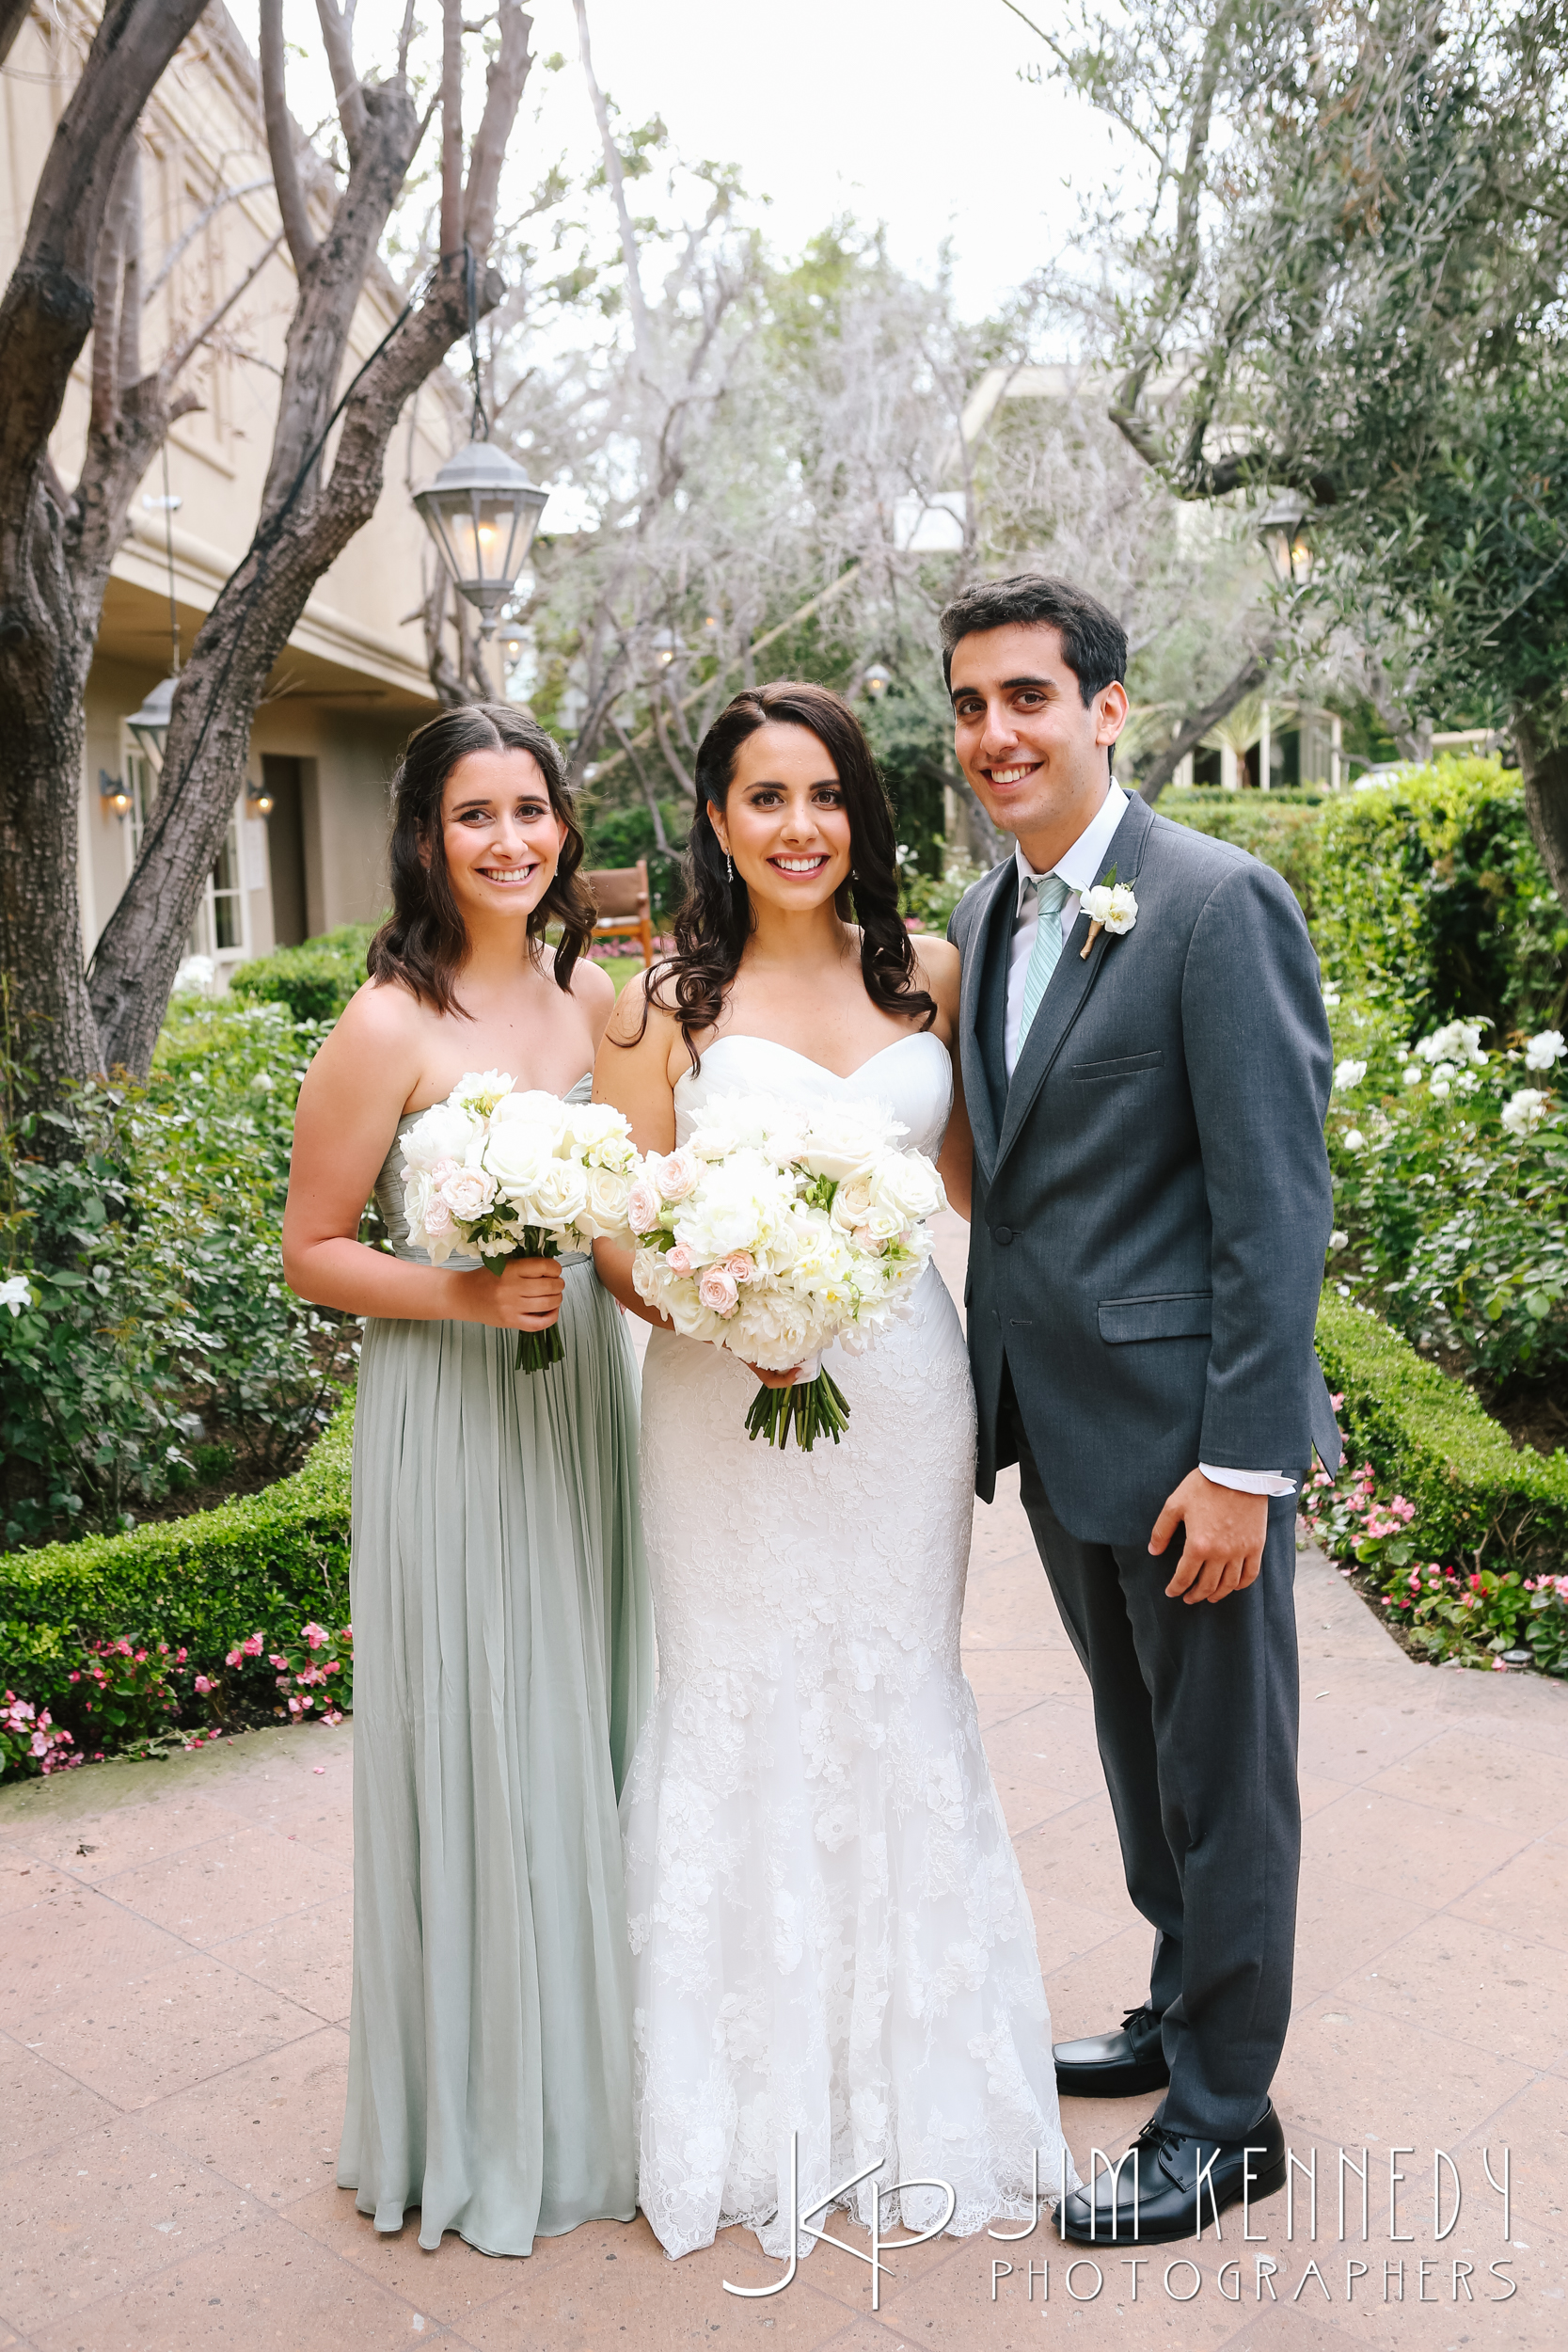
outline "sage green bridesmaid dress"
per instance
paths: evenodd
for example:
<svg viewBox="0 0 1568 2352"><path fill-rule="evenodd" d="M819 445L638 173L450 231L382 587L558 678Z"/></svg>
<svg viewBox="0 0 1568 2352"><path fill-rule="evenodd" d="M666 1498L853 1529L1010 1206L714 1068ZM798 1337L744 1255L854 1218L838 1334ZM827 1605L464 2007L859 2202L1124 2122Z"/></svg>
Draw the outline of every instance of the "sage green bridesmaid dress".
<svg viewBox="0 0 1568 2352"><path fill-rule="evenodd" d="M536 1375L515 1373L515 1335L474 1323L366 1322L354 1439L352 1589L356 1659L354 1971L347 2106L337 2177L380 2231L397 2231L409 2205L420 2207L420 2245L434 2249L448 2229L488 2254L528 2255L536 2233L558 2235L591 2218L632 2219L636 2209L630 1977L616 1800L653 1688L653 1637L639 1516L637 1372L621 1314L585 1258L565 1261L562 1363ZM399 1256L426 1262L407 1242L396 1142L376 1183L376 1201Z"/></svg>

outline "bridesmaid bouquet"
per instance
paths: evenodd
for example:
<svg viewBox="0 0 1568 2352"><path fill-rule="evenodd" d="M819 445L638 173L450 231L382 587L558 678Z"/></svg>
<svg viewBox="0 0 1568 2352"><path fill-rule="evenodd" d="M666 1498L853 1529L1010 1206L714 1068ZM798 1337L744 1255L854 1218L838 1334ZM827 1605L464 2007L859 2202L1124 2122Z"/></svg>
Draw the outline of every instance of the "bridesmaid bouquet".
<svg viewBox="0 0 1568 2352"><path fill-rule="evenodd" d="M761 1387L747 1417L748 1432L783 1449L792 1434L807 1453L824 1431L838 1444L850 1410L841 1390L820 1364L820 1354L832 1342L859 1354L908 1308L932 1248L926 1220L946 1205L941 1177L927 1156L896 1146L906 1130L878 1103L806 1107L751 1092L718 1098L706 1106L705 1122L675 1152L643 1156L629 1191L627 1218L638 1242L633 1277L639 1295L688 1336L718 1343L752 1364L773 1370L811 1366L810 1375L784 1390Z"/></svg>
<svg viewBox="0 0 1568 2352"><path fill-rule="evenodd" d="M563 1248L587 1250L594 1239L630 1240L627 1207L637 1159L626 1120L609 1105L568 1103L539 1089L516 1092L512 1075L493 1071L465 1074L446 1101L428 1109L403 1139L404 1207L409 1240L425 1249L433 1264L443 1264L456 1248L477 1255L490 1273L499 1277L509 1255L557 1258ZM564 1351L558 1327L520 1333L515 1369L532 1374L562 1359Z"/></svg>

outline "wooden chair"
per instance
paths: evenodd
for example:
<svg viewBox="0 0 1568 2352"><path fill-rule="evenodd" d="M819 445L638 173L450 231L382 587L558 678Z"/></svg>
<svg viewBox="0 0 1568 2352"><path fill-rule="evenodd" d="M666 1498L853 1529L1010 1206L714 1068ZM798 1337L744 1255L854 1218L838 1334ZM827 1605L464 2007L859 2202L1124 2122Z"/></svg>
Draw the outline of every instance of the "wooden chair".
<svg viewBox="0 0 1568 2352"><path fill-rule="evenodd" d="M633 867L587 871L583 878L597 905L598 914L594 932L594 939L636 937L641 943L645 969L654 961L654 939L647 862L641 859Z"/></svg>

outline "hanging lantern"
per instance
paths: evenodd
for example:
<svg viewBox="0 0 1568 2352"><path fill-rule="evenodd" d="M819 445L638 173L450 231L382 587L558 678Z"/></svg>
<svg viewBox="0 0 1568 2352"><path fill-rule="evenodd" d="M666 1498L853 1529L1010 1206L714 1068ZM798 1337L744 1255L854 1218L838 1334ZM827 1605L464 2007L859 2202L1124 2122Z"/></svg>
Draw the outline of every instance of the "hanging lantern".
<svg viewBox="0 0 1568 2352"><path fill-rule="evenodd" d="M443 466L430 485L415 494L414 501L433 537L444 565L459 593L480 612L482 635L488 640L524 566L548 493L531 484L523 469L487 440L474 439Z"/></svg>
<svg viewBox="0 0 1568 2352"><path fill-rule="evenodd" d="M1313 552L1308 535L1308 509L1305 501L1294 491L1282 491L1273 499L1259 519L1257 532L1277 582L1284 587L1304 587L1312 569Z"/></svg>
<svg viewBox="0 0 1568 2352"><path fill-rule="evenodd" d="M170 675L150 690L139 709L130 717L127 723L138 745L150 761L155 773L161 774L164 750L170 723L172 705L178 683L178 677Z"/></svg>
<svg viewBox="0 0 1568 2352"><path fill-rule="evenodd" d="M871 663L864 672L863 680L865 690L874 700L880 698L892 683L892 675L888 668L880 663Z"/></svg>

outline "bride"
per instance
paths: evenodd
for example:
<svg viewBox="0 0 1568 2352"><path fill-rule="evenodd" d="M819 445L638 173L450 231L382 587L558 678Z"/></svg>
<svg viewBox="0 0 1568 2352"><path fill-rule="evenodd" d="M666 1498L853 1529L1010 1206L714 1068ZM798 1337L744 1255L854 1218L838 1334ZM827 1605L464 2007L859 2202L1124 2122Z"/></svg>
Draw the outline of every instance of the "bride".
<svg viewBox="0 0 1568 2352"><path fill-rule="evenodd" d="M808 2201L879 2166L847 2201L869 2222L872 2193L915 2178L954 2187L953 2233L972 2233L998 2216L1032 2220L1034 2178L1055 2186L1063 2155L1047 2011L1028 1902L985 1756L958 1641L973 1504L974 1407L956 1309L933 1265L920 1280L911 1315L864 1357L833 1365L852 1413L842 1445L780 1453L748 1440L743 1423L759 1375L720 1348L676 1336L636 1295L629 1250L598 1246L600 1276L630 1311L656 1324L644 1368L641 1486L660 1680L623 1800L632 1945L640 2203L669 2255L682 2255L740 2221L777 2257L789 2253L793 2138L798 2138L800 2220L828 2226ZM640 1149L670 1152L718 1096L757 1090L802 1104L875 1098L889 1104L966 1207L970 1144L950 1049L959 985L957 952L934 939L912 945L899 917L893 818L858 722L839 696L811 684L776 683L736 696L700 745L690 895L677 923L675 956L623 996L596 1062L595 1094L628 1114ZM891 2217L919 2230L939 2224L947 2198L928 2187L891 2200Z"/></svg>

